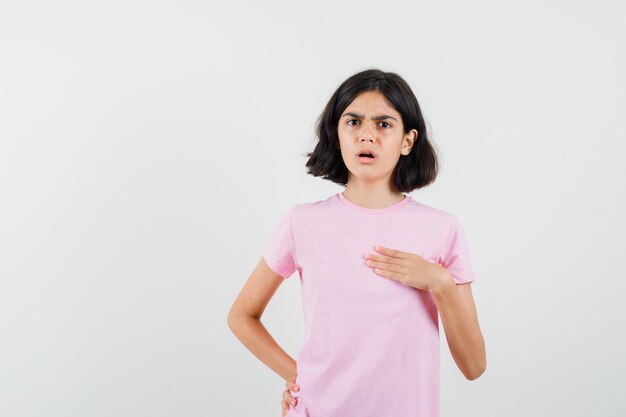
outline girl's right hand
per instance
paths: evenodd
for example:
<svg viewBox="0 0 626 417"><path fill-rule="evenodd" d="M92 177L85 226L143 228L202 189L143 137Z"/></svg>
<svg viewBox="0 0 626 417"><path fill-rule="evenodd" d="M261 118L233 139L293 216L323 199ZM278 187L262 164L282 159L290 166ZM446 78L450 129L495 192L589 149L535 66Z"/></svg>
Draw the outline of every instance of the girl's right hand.
<svg viewBox="0 0 626 417"><path fill-rule="evenodd" d="M286 381L286 387L287 389L283 392L281 404L282 408L282 416L286 415L290 408L290 405L295 407L297 404L297 398L293 398L290 391L298 392L301 388L295 384L295 378L294 381Z"/></svg>

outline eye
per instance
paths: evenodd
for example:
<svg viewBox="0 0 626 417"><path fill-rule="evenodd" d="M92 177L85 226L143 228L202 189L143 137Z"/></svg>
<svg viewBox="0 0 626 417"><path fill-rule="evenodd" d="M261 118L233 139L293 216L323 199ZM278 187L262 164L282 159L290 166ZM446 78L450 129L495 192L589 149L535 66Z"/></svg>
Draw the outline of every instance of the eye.
<svg viewBox="0 0 626 417"><path fill-rule="evenodd" d="M382 121L382 122L379 123L381 124L383 128L387 129L393 126L387 122ZM359 122L360 124L360 121L356 119L348 119L346 123L350 126L354 126L355 124L350 123L352 122Z"/></svg>

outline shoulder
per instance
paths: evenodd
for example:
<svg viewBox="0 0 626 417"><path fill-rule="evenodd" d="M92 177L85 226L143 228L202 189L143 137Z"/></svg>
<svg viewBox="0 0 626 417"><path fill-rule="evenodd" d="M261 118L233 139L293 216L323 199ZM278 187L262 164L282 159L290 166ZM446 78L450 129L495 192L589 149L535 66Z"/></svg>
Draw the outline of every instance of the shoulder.
<svg viewBox="0 0 626 417"><path fill-rule="evenodd" d="M324 211L332 206L332 200L334 197L334 195L327 198L318 200L313 200L301 202L293 204L289 210L294 217L304 217L316 214Z"/></svg>
<svg viewBox="0 0 626 417"><path fill-rule="evenodd" d="M454 226L458 221L458 217L451 212L434 206L413 200L409 206L413 209L419 212L421 216L425 216L429 222L431 222L450 227Z"/></svg>

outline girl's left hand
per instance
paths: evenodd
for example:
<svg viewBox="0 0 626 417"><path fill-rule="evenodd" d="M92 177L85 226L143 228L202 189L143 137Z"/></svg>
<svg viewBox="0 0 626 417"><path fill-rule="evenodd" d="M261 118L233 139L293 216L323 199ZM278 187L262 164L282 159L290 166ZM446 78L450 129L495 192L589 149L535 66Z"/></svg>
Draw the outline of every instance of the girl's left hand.
<svg viewBox="0 0 626 417"><path fill-rule="evenodd" d="M383 277L395 280L401 283L417 289L431 292L451 282L452 278L449 272L442 265L430 262L416 254L388 248L375 246L374 248L379 254L365 254L364 256L366 265L374 268L375 272Z"/></svg>

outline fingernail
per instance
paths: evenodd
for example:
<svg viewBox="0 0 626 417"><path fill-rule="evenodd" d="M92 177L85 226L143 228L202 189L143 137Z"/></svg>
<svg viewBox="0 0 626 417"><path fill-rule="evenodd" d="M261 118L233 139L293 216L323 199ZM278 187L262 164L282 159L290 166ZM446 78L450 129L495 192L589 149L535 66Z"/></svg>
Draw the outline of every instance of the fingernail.
<svg viewBox="0 0 626 417"><path fill-rule="evenodd" d="M295 386L295 390L294 388L295 391L299 391L300 387L299 389L299 386Z"/></svg>
<svg viewBox="0 0 626 417"><path fill-rule="evenodd" d="M295 406L296 402L297 401L293 400L292 399L291 404Z"/></svg>

